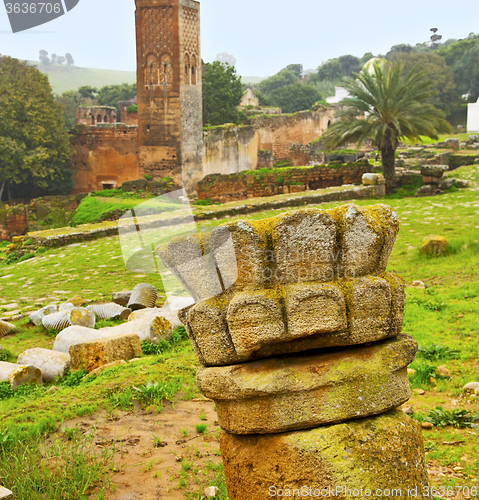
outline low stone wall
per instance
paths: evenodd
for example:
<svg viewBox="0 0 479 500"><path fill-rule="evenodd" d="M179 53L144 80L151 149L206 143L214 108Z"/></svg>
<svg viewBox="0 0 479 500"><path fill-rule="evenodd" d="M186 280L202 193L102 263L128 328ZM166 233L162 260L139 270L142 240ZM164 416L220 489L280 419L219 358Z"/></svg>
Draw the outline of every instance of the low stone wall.
<svg viewBox="0 0 479 500"><path fill-rule="evenodd" d="M297 167L265 170L248 171L230 175L212 174L205 177L198 185L198 193L199 199L210 199L214 201L224 202L275 195L277 194L292 193L348 184L360 184L363 173L370 172L370 166L367 161L347 164L321 165L310 167Z"/></svg>
<svg viewBox="0 0 479 500"><path fill-rule="evenodd" d="M23 205L20 204L10 208L0 208L0 240L4 241L9 239L14 236L18 236L25 235L28 230L28 215L27 208Z"/></svg>
<svg viewBox="0 0 479 500"><path fill-rule="evenodd" d="M384 197L385 193L385 185L343 187L338 187L311 193L280 199L268 200L263 202L202 212L194 216L196 221L217 219L229 216L234 216L270 210L299 207L311 204L317 204L335 201L345 201L357 199L366 199L370 198L377 199ZM60 247L72 244L118 234L118 221L108 221L100 224L80 226L65 232L61 230L32 232L28 234L14 244L18 247L11 250L20 254L36 251L34 250L39 247ZM142 225L145 229L172 225L172 219L166 219L157 221ZM22 247L22 241L31 240L31 244L26 248ZM182 220L176 217L175 222L179 224ZM190 217L186 217L184 222L188 221Z"/></svg>

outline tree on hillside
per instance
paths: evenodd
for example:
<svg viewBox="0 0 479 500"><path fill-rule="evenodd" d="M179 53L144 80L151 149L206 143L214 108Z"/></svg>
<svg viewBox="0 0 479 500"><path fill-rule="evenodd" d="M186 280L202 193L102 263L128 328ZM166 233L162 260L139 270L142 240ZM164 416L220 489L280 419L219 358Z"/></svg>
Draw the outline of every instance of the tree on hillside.
<svg viewBox="0 0 479 500"><path fill-rule="evenodd" d="M51 62L48 56L48 52L44 50L40 50L39 55L39 59L41 63L41 64L46 65L44 66L50 65Z"/></svg>
<svg viewBox="0 0 479 500"><path fill-rule="evenodd" d="M75 65L74 64L74 60L71 54L70 53L66 53L65 55L65 59L68 65L69 66Z"/></svg>
<svg viewBox="0 0 479 500"><path fill-rule="evenodd" d="M64 111L64 118L65 126L66 130L70 130L73 126L77 124L76 114L79 106L91 106L98 105L97 101L90 98L85 98L78 92L70 90L65 92L60 96L55 96L55 101L63 107Z"/></svg>
<svg viewBox="0 0 479 500"><path fill-rule="evenodd" d="M437 140L437 134L450 132L451 126L445 121L443 112L424 102L434 94L430 87L431 82L425 79L425 74L416 67L405 75L402 64L398 62L397 64L373 64L373 72L362 72L357 75L357 79L347 78L344 85L351 96L340 102L344 108L337 113L338 120L328 130L322 138L327 149L332 149L349 142L357 142L359 146L366 140L370 139L380 151L387 192L392 192L395 170L395 151L402 136L414 141L420 140L420 136L427 136Z"/></svg>
<svg viewBox="0 0 479 500"><path fill-rule="evenodd" d="M466 50L461 58L454 64L453 69L459 92L462 94L469 94L469 100L475 102L479 97L479 43Z"/></svg>
<svg viewBox="0 0 479 500"><path fill-rule="evenodd" d="M291 64L285 67L286 70L293 71L293 72L299 80L303 73L303 65L301 64Z"/></svg>
<svg viewBox="0 0 479 500"><path fill-rule="evenodd" d="M70 159L72 155L68 134L64 131L63 114L62 108L55 102L47 76L35 68L8 56L0 56L0 189L17 196L31 196L35 190L41 194L68 194L72 187Z"/></svg>
<svg viewBox="0 0 479 500"><path fill-rule="evenodd" d="M202 88L203 110L203 125L217 125L228 123L240 123L241 116L237 108L241 100L243 93L241 79L236 73L235 67L215 61L212 63L206 63L202 62Z"/></svg>
<svg viewBox="0 0 479 500"><path fill-rule="evenodd" d="M276 89L269 95L269 103L273 106L281 108L283 113L293 113L299 111L311 109L314 103L315 103L323 98L322 94L313 86L305 84L297 83L296 84L290 85Z"/></svg>
<svg viewBox="0 0 479 500"><path fill-rule="evenodd" d="M325 62L325 63L318 67L317 79L320 81L326 80L336 82L340 80L343 76L340 65L338 59L333 59Z"/></svg>
<svg viewBox="0 0 479 500"><path fill-rule="evenodd" d="M97 94L98 94L98 89L89 85L85 85L87 86L79 86L78 91L84 98L95 99Z"/></svg>
<svg viewBox="0 0 479 500"><path fill-rule="evenodd" d="M273 91L279 88L294 84L298 82L299 78L293 69L284 68L276 74L262 81L258 84L258 88L261 92L267 96Z"/></svg>
<svg viewBox="0 0 479 500"><path fill-rule="evenodd" d="M440 109L448 114L454 111L461 103L459 93L454 78L454 74L450 67L446 64L445 60L435 52L426 53L414 52L394 52L389 56L389 60L394 63L398 61L402 62L404 72L409 73L415 66L419 66L424 73L427 79L431 80L431 90L435 91L435 95L427 99L426 102Z"/></svg>

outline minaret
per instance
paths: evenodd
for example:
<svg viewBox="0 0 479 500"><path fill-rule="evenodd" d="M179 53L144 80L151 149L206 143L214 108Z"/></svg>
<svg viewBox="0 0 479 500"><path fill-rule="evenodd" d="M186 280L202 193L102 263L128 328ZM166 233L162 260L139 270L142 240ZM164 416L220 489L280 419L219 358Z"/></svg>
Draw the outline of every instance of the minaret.
<svg viewBox="0 0 479 500"><path fill-rule="evenodd" d="M139 158L141 175L150 174L156 181L168 175L178 184L183 183L189 192L195 191L197 182L202 178L202 158L203 152L202 129L202 107L199 3L191 0L136 0L137 74Z"/></svg>

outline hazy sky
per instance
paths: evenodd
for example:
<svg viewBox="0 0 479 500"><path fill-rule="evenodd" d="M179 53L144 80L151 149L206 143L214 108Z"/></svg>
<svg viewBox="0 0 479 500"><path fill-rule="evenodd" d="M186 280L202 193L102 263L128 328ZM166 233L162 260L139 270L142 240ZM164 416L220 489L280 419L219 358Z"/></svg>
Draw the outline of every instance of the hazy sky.
<svg viewBox="0 0 479 500"><path fill-rule="evenodd" d="M477 21L479 17L477 0L465 0L457 4L444 1L404 0L398 3L381 0L329 2L314 0L277 1L245 0L239 1L205 0L201 3L202 56L205 61L212 62L218 53L228 52L237 59L237 72L244 76L270 76L288 64L301 63L305 69L315 68L327 59L346 54L361 56L366 52L385 53L395 44L425 42L430 35L429 28L437 27L444 40L451 38L465 38L471 31L479 32ZM12 34L5 8L0 1L0 53L24 59L38 60L38 52L42 49L61 56L70 51L77 66L132 71L136 69L134 11L134 0L80 0L79 4L67 14L49 23L22 33Z"/></svg>

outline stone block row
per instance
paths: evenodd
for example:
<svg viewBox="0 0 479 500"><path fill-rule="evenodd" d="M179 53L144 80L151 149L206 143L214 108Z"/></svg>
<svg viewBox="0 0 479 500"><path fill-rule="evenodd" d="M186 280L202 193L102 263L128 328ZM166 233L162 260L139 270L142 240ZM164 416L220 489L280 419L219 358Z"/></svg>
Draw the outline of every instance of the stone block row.
<svg viewBox="0 0 479 500"><path fill-rule="evenodd" d="M250 289L310 281L328 282L341 277L353 278L372 274L378 275L384 272L399 228L397 216L390 207L383 204L367 207L350 204L338 208L327 210L311 208L287 212L272 218L259 221L237 221L224 224L214 229L208 237L204 235L193 235L174 238L169 243L158 246L156 252L165 265L186 288L196 301L215 296L233 286L238 289Z"/></svg>
<svg viewBox="0 0 479 500"><path fill-rule="evenodd" d="M262 434L284 432L299 429L312 428L322 425L374 415L395 408L409 399L410 391L406 366L413 361L418 345L410 336L402 334L398 337L363 346L328 352L305 353L229 366L200 368L197 375L197 384L202 393L216 403L220 428L234 434Z"/></svg>
<svg viewBox="0 0 479 500"><path fill-rule="evenodd" d="M201 363L208 366L224 365L286 353L296 352L319 348L361 344L394 336L400 333L402 327L405 295L403 278L393 273L384 273L381 277L367 276L349 280L345 279L328 283L314 282L289 284L272 289L240 290L232 289L216 297L202 301L192 306L184 315L185 325Z"/></svg>

